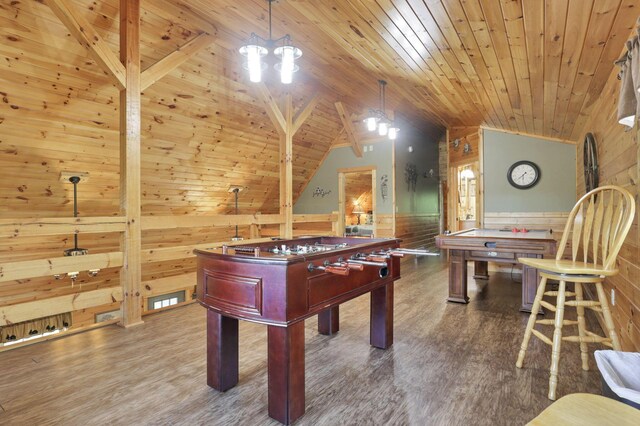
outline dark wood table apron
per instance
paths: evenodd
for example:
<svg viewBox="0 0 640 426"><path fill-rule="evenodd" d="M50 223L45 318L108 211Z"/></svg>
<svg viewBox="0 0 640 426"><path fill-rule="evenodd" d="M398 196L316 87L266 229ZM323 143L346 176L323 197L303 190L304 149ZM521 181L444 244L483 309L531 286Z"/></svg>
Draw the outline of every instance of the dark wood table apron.
<svg viewBox="0 0 640 426"><path fill-rule="evenodd" d="M198 258L198 275L197 298L207 309L207 381L209 386L224 392L238 384L238 319L265 324L268 329L268 415L284 424L290 424L305 413L305 364L304 319L318 314L318 331L329 336L339 331L339 304L371 292L370 344L385 350L393 344L393 282L400 277L400 263L398 258L387 259L388 275L381 277L379 267L367 267L362 271L353 271L347 276L340 276L317 270L309 272L308 263L320 265L325 261L334 262L340 257L347 258L353 253L366 251L359 247L305 256L303 260L293 256L288 259L269 259L224 255L210 251L196 251ZM375 242L366 249L398 248L399 240L382 240L366 239Z"/></svg>
<svg viewBox="0 0 640 426"><path fill-rule="evenodd" d="M531 231L527 233L480 229L472 229L446 235L439 235L436 239L437 247L449 250L449 302L468 303L469 299L467 295L467 261L474 261L474 279L489 279L487 261L505 264L518 264L517 259L521 257L547 258L556 256L556 240L552 238L551 233L546 231ZM522 302L520 311L531 312L539 280L539 274L537 269L523 265L522 278Z"/></svg>

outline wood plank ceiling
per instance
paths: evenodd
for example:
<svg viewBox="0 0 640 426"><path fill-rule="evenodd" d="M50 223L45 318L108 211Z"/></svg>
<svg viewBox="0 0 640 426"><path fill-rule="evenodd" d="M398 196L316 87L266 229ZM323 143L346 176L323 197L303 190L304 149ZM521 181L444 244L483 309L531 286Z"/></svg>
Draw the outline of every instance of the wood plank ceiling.
<svg viewBox="0 0 640 426"><path fill-rule="evenodd" d="M399 111L414 123L428 122L449 127L486 125L510 130L576 140L638 15L638 0L351 0L329 1L281 0L273 5L274 37L288 33L304 52L291 89L295 108L299 108L318 91L320 101L294 138L293 195L299 194L333 143L345 141L335 103L341 101L349 114L362 115L368 107L378 107L378 78L387 79L387 109ZM270 213L278 211L278 135L266 114L258 92L243 71L237 49L252 32L267 36L267 2L263 0L146 0L142 2L141 56L144 70L204 32L212 34L215 42L142 92L142 214L200 214L233 212L233 197L226 191L230 184L247 186L240 199L240 213ZM0 212L5 217L68 216L71 187L58 181L60 170L91 171L91 180L80 187L80 215L107 215L119 212L117 88L47 6L46 1L0 0L0 165ZM114 53L118 51L118 0L65 0L90 22ZM270 69L267 86L281 100L284 90Z"/></svg>
<svg viewBox="0 0 640 426"><path fill-rule="evenodd" d="M363 105L376 105L376 79L382 77L390 81L388 88L389 105L409 115L451 127L485 125L520 132L576 140L593 103L603 87L640 11L638 0L349 0L333 1L291 0L274 4L274 34L280 35L288 32L305 53L299 64L305 73L319 82L355 99L360 99ZM190 9L233 34L245 39L252 30L266 36L266 0L178 0L181 7Z"/></svg>

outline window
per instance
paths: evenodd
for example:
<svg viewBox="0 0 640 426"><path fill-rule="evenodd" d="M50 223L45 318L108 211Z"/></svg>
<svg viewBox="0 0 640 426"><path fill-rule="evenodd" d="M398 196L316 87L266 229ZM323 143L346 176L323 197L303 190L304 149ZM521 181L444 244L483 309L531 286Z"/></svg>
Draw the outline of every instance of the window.
<svg viewBox="0 0 640 426"><path fill-rule="evenodd" d="M177 292L163 295L151 297L148 300L148 310L155 310L165 308L185 301L185 290Z"/></svg>

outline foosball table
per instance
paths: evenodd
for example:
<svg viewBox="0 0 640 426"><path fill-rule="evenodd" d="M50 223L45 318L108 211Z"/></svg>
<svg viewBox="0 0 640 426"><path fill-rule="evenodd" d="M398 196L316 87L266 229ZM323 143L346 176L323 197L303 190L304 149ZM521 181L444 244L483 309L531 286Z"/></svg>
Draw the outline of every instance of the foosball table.
<svg viewBox="0 0 640 426"><path fill-rule="evenodd" d="M385 350L393 344L393 282L400 278L400 257L412 254L431 254L421 250L400 249L398 239L323 237L288 239L250 245L224 246L220 248L197 250L197 299L207 310L207 385L224 392L238 383L238 319L265 324L268 329L268 409L270 417L288 425L304 414L305 408L304 339L304 319L318 314L318 332L329 336L339 331L339 304L371 292L370 345Z"/></svg>

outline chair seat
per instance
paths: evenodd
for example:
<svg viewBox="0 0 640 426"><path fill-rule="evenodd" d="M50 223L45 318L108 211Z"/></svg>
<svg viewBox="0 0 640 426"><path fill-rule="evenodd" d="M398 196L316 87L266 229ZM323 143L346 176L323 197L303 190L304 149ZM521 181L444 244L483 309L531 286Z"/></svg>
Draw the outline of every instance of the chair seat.
<svg viewBox="0 0 640 426"><path fill-rule="evenodd" d="M618 269L606 269L601 265L586 262L567 260L528 258L518 258L518 261L523 264L540 270L559 274L576 275L610 276L616 275L618 273Z"/></svg>
<svg viewBox="0 0 640 426"><path fill-rule="evenodd" d="M563 397L549 406L530 422L527 426L557 425L578 425L580 426L609 424L614 425L638 425L640 421L640 411L622 403L602 396L589 394L580 393L578 394L571 394Z"/></svg>

